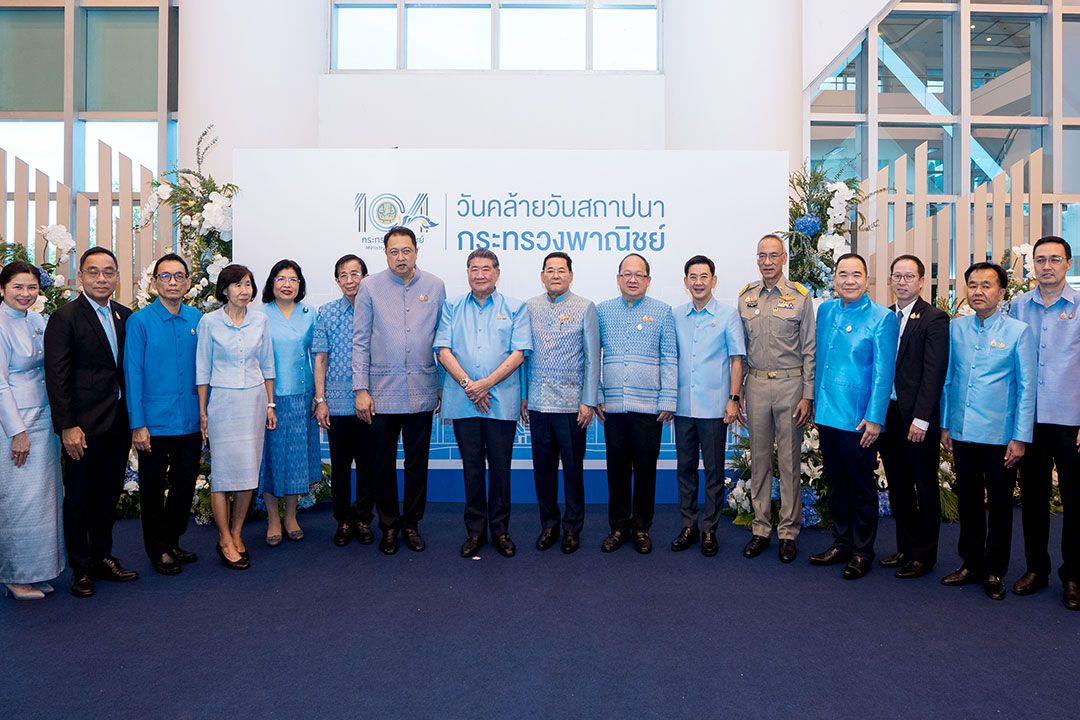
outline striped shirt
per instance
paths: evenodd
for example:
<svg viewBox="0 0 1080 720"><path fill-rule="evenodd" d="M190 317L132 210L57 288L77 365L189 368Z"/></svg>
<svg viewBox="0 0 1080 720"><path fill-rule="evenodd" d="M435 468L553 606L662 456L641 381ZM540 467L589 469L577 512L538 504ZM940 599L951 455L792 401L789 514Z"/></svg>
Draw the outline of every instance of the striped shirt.
<svg viewBox="0 0 1080 720"><path fill-rule="evenodd" d="M549 413L576 413L582 404L593 407L597 404L600 369L599 323L595 304L569 291L552 300L546 292L527 301L532 330L533 351L527 358L526 365L528 406L530 410Z"/></svg>
<svg viewBox="0 0 1080 720"><path fill-rule="evenodd" d="M675 323L672 308L664 302L646 296L629 304L621 297L602 302L597 306L602 350L602 373L598 402L605 404L605 412L635 412L653 414L676 411L677 401L678 354Z"/></svg>

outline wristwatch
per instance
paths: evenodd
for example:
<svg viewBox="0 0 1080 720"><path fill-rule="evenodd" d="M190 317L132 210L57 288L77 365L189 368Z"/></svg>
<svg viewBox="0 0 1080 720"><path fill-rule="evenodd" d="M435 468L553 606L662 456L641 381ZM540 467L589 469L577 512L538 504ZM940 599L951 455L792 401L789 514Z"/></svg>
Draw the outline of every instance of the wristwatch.
<svg viewBox="0 0 1080 720"><path fill-rule="evenodd" d="M313 399L316 404L321 404L325 402L325 398L323 397L316 397Z"/></svg>
<svg viewBox="0 0 1080 720"><path fill-rule="evenodd" d="M470 381L468 377L467 376L458 381L458 382L461 387L464 388L468 385Z"/></svg>
<svg viewBox="0 0 1080 720"><path fill-rule="evenodd" d="M729 395L729 400L736 401L734 402L739 402L740 400L740 395L736 394L731 394L733 395Z"/></svg>

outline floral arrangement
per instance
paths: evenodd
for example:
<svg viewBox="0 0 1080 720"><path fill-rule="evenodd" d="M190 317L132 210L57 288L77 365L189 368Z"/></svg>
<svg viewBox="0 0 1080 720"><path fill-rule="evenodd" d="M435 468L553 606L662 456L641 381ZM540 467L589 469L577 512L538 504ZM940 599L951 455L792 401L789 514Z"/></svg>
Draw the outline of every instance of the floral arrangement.
<svg viewBox="0 0 1080 720"><path fill-rule="evenodd" d="M196 169L178 169L166 172L153 182L153 191L142 206L143 226L150 224L164 206L178 218L179 252L191 262L192 286L187 295L187 301L202 312L210 312L221 305L214 296L218 275L223 268L232 262L232 200L238 190L237 185L230 183L219 184L212 176L203 174L202 167L206 156L218 139L209 135L214 125L210 125L199 136L196 146ZM142 307L152 302L151 274L153 265L149 264L143 271L136 295L136 305Z"/></svg>
<svg viewBox="0 0 1080 720"><path fill-rule="evenodd" d="M38 227L38 233L46 243L47 253L53 257L53 261L47 261L35 266L39 273L40 295L31 310L48 316L58 308L73 299L75 292L73 287L59 270L64 264L68 263L75 250L75 242L67 228L62 225L45 225ZM5 262L22 261L34 264L25 246L17 243L4 243L0 236L0 259Z"/></svg>

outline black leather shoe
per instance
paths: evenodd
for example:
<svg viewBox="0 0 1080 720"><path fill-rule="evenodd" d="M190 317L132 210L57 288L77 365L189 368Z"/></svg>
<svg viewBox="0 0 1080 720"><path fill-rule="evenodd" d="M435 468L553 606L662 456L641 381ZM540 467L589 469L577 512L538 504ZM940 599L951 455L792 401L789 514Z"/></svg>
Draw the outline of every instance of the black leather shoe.
<svg viewBox="0 0 1080 720"><path fill-rule="evenodd" d="M485 542L481 536L469 536L460 548L460 554L462 558L469 558L475 556L478 550Z"/></svg>
<svg viewBox="0 0 1080 720"><path fill-rule="evenodd" d="M701 553L707 557L714 557L718 552L719 547L715 532L706 532L702 534L701 545Z"/></svg>
<svg viewBox="0 0 1080 720"><path fill-rule="evenodd" d="M1002 579L998 576L988 575L984 584L984 590L986 595L990 598L996 600L1003 600L1006 594L1005 588Z"/></svg>
<svg viewBox="0 0 1080 720"><path fill-rule="evenodd" d="M1062 600L1065 608L1075 611L1080 611L1080 584L1075 581L1066 581L1064 584L1063 596Z"/></svg>
<svg viewBox="0 0 1080 720"><path fill-rule="evenodd" d="M172 556L181 564L190 564L198 561L198 557L195 552L186 550L178 546L174 546L171 551Z"/></svg>
<svg viewBox="0 0 1080 720"><path fill-rule="evenodd" d="M338 547L343 547L349 544L353 537L353 528L347 523L340 523L337 528L333 536L333 544Z"/></svg>
<svg viewBox="0 0 1080 720"><path fill-rule="evenodd" d="M826 566L849 562L852 558L851 553L837 546L833 546L820 553L810 555L809 560L811 564L821 566Z"/></svg>
<svg viewBox="0 0 1080 720"><path fill-rule="evenodd" d="M1032 572L1026 572L1015 582L1012 588L1013 593L1020 596L1026 596L1048 587L1048 580L1046 576L1038 575Z"/></svg>
<svg viewBox="0 0 1080 720"><path fill-rule="evenodd" d="M93 581L89 573L85 571L74 571L70 588L70 594L78 598L87 598L95 595L95 589Z"/></svg>
<svg viewBox="0 0 1080 720"><path fill-rule="evenodd" d="M579 535L575 533L566 533L563 537L561 548L564 554L571 554L578 550L580 546L580 542Z"/></svg>
<svg viewBox="0 0 1080 720"><path fill-rule="evenodd" d="M929 565L917 560L909 560L895 572L895 577L902 579L913 579L921 577L927 574L933 570L933 565Z"/></svg>
<svg viewBox="0 0 1080 720"><path fill-rule="evenodd" d="M353 535L359 544L366 545L374 544L374 534L369 525L363 522L357 522L352 525Z"/></svg>
<svg viewBox="0 0 1080 720"><path fill-rule="evenodd" d="M797 546L795 540L789 539L781 539L779 542L779 558L784 564L792 563L797 557Z"/></svg>
<svg viewBox="0 0 1080 720"><path fill-rule="evenodd" d="M250 568L250 561L242 553L236 561L229 560L219 542L216 546L216 551L223 564L230 569L245 570Z"/></svg>
<svg viewBox="0 0 1080 720"><path fill-rule="evenodd" d="M398 549L398 533L397 529L387 529L383 534L382 540L379 545L379 550L386 555L392 555L396 553Z"/></svg>
<svg viewBox="0 0 1080 720"><path fill-rule="evenodd" d="M962 567L957 570L943 577L940 582L944 585L949 586L959 586L979 582L982 580L981 576L966 567Z"/></svg>
<svg viewBox="0 0 1080 720"><path fill-rule="evenodd" d="M95 580L103 580L113 582L124 582L136 580L139 576L138 572L124 568L115 557L108 556L98 561L90 571Z"/></svg>
<svg viewBox="0 0 1080 720"><path fill-rule="evenodd" d="M404 537L406 546L413 552L422 552L426 547L426 543L416 528L404 528L402 532Z"/></svg>
<svg viewBox="0 0 1080 720"><path fill-rule="evenodd" d="M699 530L695 527L684 527L676 538L672 542L670 546L671 550L677 552L683 551L687 549L698 542L699 538Z"/></svg>
<svg viewBox="0 0 1080 720"><path fill-rule="evenodd" d="M653 546L651 539L647 531L641 530L634 531L634 539L633 541L635 549L639 554L648 554L652 552Z"/></svg>
<svg viewBox="0 0 1080 720"><path fill-rule="evenodd" d="M536 542L536 550L545 551L551 548L558 542L559 532L557 527L543 528Z"/></svg>
<svg viewBox="0 0 1080 720"><path fill-rule="evenodd" d="M509 558L513 557L516 553L516 546L508 533L502 533L495 540L495 544L497 552L504 557Z"/></svg>
<svg viewBox="0 0 1080 720"><path fill-rule="evenodd" d="M870 560L863 556L856 555L851 558L844 570L842 574L845 580L851 580L860 579L865 576L872 566Z"/></svg>
<svg viewBox="0 0 1080 720"><path fill-rule="evenodd" d="M903 552L897 552L895 553L884 557L878 561L878 565L883 568L899 568L906 564L907 558Z"/></svg>
<svg viewBox="0 0 1080 720"><path fill-rule="evenodd" d="M768 537L754 535L745 545L743 551L743 557L750 559L756 557L765 551L769 546L771 542Z"/></svg>
<svg viewBox="0 0 1080 720"><path fill-rule="evenodd" d="M169 553L163 553L160 555L151 559L151 564L154 570L159 573L165 575L178 575L182 570L181 564Z"/></svg>
<svg viewBox="0 0 1080 720"><path fill-rule="evenodd" d="M629 531L618 529L612 531L605 539L601 546L601 551L607 553L613 552L618 549L629 540Z"/></svg>

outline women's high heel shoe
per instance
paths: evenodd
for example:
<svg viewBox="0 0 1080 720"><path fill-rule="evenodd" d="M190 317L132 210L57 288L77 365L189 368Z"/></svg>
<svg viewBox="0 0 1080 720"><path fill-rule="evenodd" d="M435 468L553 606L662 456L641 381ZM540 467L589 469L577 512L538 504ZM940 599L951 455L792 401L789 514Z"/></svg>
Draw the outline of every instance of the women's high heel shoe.
<svg viewBox="0 0 1080 720"><path fill-rule="evenodd" d="M241 556L238 560L234 561L229 560L225 554L219 542L216 546L216 550L220 558L225 565L231 569L244 570L250 568L250 562Z"/></svg>
<svg viewBox="0 0 1080 720"><path fill-rule="evenodd" d="M40 590L38 590L28 585L8 584L4 585L5 594L10 594L15 600L36 600L43 599L46 595Z"/></svg>

